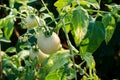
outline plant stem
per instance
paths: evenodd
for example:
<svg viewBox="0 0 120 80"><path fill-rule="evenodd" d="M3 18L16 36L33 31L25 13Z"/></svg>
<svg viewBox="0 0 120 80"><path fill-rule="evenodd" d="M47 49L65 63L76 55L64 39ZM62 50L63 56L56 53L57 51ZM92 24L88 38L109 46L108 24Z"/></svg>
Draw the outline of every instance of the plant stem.
<svg viewBox="0 0 120 80"><path fill-rule="evenodd" d="M87 11L94 12L106 13L111 13L107 11L96 10L86 9Z"/></svg>
<svg viewBox="0 0 120 80"><path fill-rule="evenodd" d="M70 54L72 55L73 67L75 71L75 80L77 80L76 70L74 57L73 48L73 47L68 36L66 29L65 23L63 19L62 18L62 22L65 33L66 39L67 37L67 42L70 49Z"/></svg>
<svg viewBox="0 0 120 80"><path fill-rule="evenodd" d="M90 67L89 72L90 78L93 78L92 73L92 69Z"/></svg>
<svg viewBox="0 0 120 80"><path fill-rule="evenodd" d="M53 15L49 10L45 4L46 3L42 0L41 0L42 2L42 3L46 9L47 11L51 16L52 21L54 21L57 26L57 22L54 18Z"/></svg>

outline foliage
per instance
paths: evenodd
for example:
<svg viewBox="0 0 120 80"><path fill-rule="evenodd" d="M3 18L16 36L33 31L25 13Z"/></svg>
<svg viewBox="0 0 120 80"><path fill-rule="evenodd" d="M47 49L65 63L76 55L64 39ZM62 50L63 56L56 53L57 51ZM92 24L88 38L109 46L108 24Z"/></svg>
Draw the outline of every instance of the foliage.
<svg viewBox="0 0 120 80"><path fill-rule="evenodd" d="M39 10L33 7L28 5L28 4L37 1L35 0L25 0L27 1L19 0L10 0L9 3L9 7L5 5L0 5L1 8L5 8L8 14L7 16L0 19L0 42L9 43L10 43L10 39L12 35L16 25L15 24L17 19L18 19L22 20L18 23L23 29L27 29L27 32L20 36L16 46L12 47L9 47L6 51L2 51L2 68L3 80L40 80L70 80L74 79L77 80L78 77L77 72L81 77L82 75L81 80L98 80L101 78L97 76L96 69L95 70L96 64L93 55L93 54L99 47L103 41L105 41L107 45L108 44L112 37L116 28L116 23L120 21L120 15L119 13L120 9L120 5L115 4L107 5L105 6L108 7L108 11L101 11L100 8L100 1L102 0L95 1L97 0L59 0L54 3L55 8L56 7L59 14L58 18L55 18L52 12L50 12L43 0L41 0L43 7ZM51 36L52 32L56 32L58 35L61 28L64 32L67 39L67 43L69 47L70 48L66 50L61 47L58 51L53 54L52 54L41 63L40 64L37 56L34 60L31 60L29 56L30 54L30 50L37 46L38 45L36 35L38 33L43 32L47 38L48 37ZM35 17L36 16L37 16L36 21L39 25L34 27L30 28L26 24L26 20L25 22L26 17L31 15ZM75 55L80 56L81 60L79 64L76 63L74 57ZM71 33L75 43L75 47L70 40L69 33ZM13 5L18 4L16 3L21 4L18 9ZM48 25L53 23L55 23L55 27L52 27ZM32 26L32 22L30 21Z"/></svg>

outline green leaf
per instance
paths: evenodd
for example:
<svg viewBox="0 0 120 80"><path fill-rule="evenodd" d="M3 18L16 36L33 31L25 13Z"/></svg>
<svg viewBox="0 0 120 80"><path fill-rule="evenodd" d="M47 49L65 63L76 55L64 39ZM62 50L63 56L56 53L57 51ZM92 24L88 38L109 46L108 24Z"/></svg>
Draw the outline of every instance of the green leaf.
<svg viewBox="0 0 120 80"><path fill-rule="evenodd" d="M7 16L1 20L0 24L0 28L2 26L4 33L5 38L8 39L10 38L13 32L14 26L14 22L15 16L13 15L9 15Z"/></svg>
<svg viewBox="0 0 120 80"><path fill-rule="evenodd" d="M27 68L26 71L25 80L34 80L35 78L35 70L30 69L32 68L26 67Z"/></svg>
<svg viewBox="0 0 120 80"><path fill-rule="evenodd" d="M41 69L40 74L40 78L43 80L44 80L45 76L49 75L49 73L51 73L59 69L65 65L65 64L69 62L70 55L69 50L63 50L59 51L52 55L47 59L43 61L42 65L43 67Z"/></svg>
<svg viewBox="0 0 120 80"><path fill-rule="evenodd" d="M63 70L59 70L61 69L57 70L48 74L45 79L46 80L67 80L65 77L65 75L63 75Z"/></svg>
<svg viewBox="0 0 120 80"><path fill-rule="evenodd" d="M66 30L68 34L71 29L71 23L72 15L71 14L67 14L64 18L66 29Z"/></svg>
<svg viewBox="0 0 120 80"><path fill-rule="evenodd" d="M3 37L3 32L0 28L0 38Z"/></svg>
<svg viewBox="0 0 120 80"><path fill-rule="evenodd" d="M37 9L36 9L31 6L27 6L23 5L24 6L20 6L19 10L21 14L22 13L24 15L22 16L24 16L34 14L37 12ZM23 13L27 13L25 14L24 14Z"/></svg>
<svg viewBox="0 0 120 80"><path fill-rule="evenodd" d="M70 54L67 52L59 52L61 51L58 52L54 55L50 57L52 58L50 58L53 62L54 66L53 64L50 68L50 72L55 71L55 70L60 68L61 67L66 63L69 61Z"/></svg>
<svg viewBox="0 0 120 80"><path fill-rule="evenodd" d="M108 14L104 15L106 16L103 16L102 22L103 22L105 29L105 39L106 43L108 43L112 37L113 34L116 26L114 17L112 15Z"/></svg>
<svg viewBox="0 0 120 80"><path fill-rule="evenodd" d="M114 4L109 4L111 5L105 4L111 11L115 11L116 12L118 10L120 10L120 5Z"/></svg>
<svg viewBox="0 0 120 80"><path fill-rule="evenodd" d="M95 69L95 62L93 57L91 53L87 52L88 53L84 53L80 54L83 59L87 62L87 66L91 69Z"/></svg>
<svg viewBox="0 0 120 80"><path fill-rule="evenodd" d="M14 22L11 18L10 21L9 19L6 27L4 27L4 33L6 38L9 39L11 36L13 32L14 26L13 28L14 24Z"/></svg>
<svg viewBox="0 0 120 80"><path fill-rule="evenodd" d="M80 48L80 52L82 53L86 52L89 44L89 38L88 37L86 38L81 41Z"/></svg>
<svg viewBox="0 0 120 80"><path fill-rule="evenodd" d="M14 6L14 4L15 0L9 0L9 5L12 9Z"/></svg>
<svg viewBox="0 0 120 80"><path fill-rule="evenodd" d="M21 62L19 57L17 55L13 55L11 58L10 56L11 60L16 67L20 67L21 66Z"/></svg>
<svg viewBox="0 0 120 80"><path fill-rule="evenodd" d="M54 6L57 7L58 12L59 12L66 6L70 5L73 0L57 0L59 1L55 2Z"/></svg>
<svg viewBox="0 0 120 80"><path fill-rule="evenodd" d="M18 53L19 58L24 59L29 56L29 50L23 50Z"/></svg>
<svg viewBox="0 0 120 80"><path fill-rule="evenodd" d="M100 9L100 7L97 1L95 0L81 0L80 3L80 4L84 5L88 5L86 6L90 7L90 5L94 7L96 9Z"/></svg>
<svg viewBox="0 0 120 80"><path fill-rule="evenodd" d="M37 0L16 0L16 2L21 4L26 5L27 3L31 3Z"/></svg>
<svg viewBox="0 0 120 80"><path fill-rule="evenodd" d="M72 28L72 34L73 34L76 45L78 46L84 37L87 32L87 29L89 21L89 17L87 11L81 7L77 7L73 12L72 22L72 26L73 30Z"/></svg>
<svg viewBox="0 0 120 80"><path fill-rule="evenodd" d="M85 38L81 43L80 50L83 54L85 52L89 52L93 53L95 50L96 52L96 50L100 45L105 38L105 29L103 24L102 23L102 22L95 21L97 22L93 21L91 22L90 23L88 29L87 36L86 34Z"/></svg>
<svg viewBox="0 0 120 80"><path fill-rule="evenodd" d="M13 53L11 52L16 52L16 48L14 47L10 47L5 51L8 52Z"/></svg>
<svg viewBox="0 0 120 80"><path fill-rule="evenodd" d="M13 15L17 15L18 13L17 9L15 8L14 7L11 11L12 16Z"/></svg>
<svg viewBox="0 0 120 80"><path fill-rule="evenodd" d="M16 2L21 4L25 5L30 1L28 0L16 0Z"/></svg>
<svg viewBox="0 0 120 80"><path fill-rule="evenodd" d="M3 27L7 25L6 18L2 18L1 20L0 18L0 28L5 28Z"/></svg>
<svg viewBox="0 0 120 80"><path fill-rule="evenodd" d="M1 37L0 40L0 42L3 42L10 43L11 41L3 37Z"/></svg>
<svg viewBox="0 0 120 80"><path fill-rule="evenodd" d="M14 65L12 61L8 58L4 58L3 60L2 58L2 67L3 69L7 67L9 68L10 67L14 67L15 69L16 65Z"/></svg>

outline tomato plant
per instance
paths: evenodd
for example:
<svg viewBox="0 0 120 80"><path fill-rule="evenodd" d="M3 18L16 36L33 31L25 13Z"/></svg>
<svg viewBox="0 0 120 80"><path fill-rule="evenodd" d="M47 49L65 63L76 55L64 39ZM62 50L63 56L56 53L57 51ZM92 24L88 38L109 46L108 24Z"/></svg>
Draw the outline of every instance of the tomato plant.
<svg viewBox="0 0 120 80"><path fill-rule="evenodd" d="M58 13L58 17L56 19L54 12L50 11L50 10L44 0L36 1L38 0L25 0L27 1L19 0L10 0L8 1L8 5L4 4L0 5L0 8L5 10L6 14L4 17L1 17L0 22L0 54L2 57L2 80L97 80L102 79L97 72L96 65L95 57L93 55L99 48L103 43L103 42L107 45L109 44L115 32L117 24L118 23L120 22L120 5L116 4L107 4L104 6L108 9L106 10L101 10L101 5L102 1L100 0L57 0L54 4ZM17 43L13 43L16 45L12 45L12 43L11 39L14 38L14 34L17 35ZM65 39L66 45L69 47L66 49L64 48L61 37ZM29 5L35 2L39 4L40 7L38 8L34 6ZM26 32L21 35L19 29L26 29ZM4 48L4 44L11 44L8 48ZM64 34L64 35L60 36L61 32L60 30L62 30ZM17 30L16 28L19 24L19 28ZM111 0L107 1L109 2L109 3L113 1Z"/></svg>

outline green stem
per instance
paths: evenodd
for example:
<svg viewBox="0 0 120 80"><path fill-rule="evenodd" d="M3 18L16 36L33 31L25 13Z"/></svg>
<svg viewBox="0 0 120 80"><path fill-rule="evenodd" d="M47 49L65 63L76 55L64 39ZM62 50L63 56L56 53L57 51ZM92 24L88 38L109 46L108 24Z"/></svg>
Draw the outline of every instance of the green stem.
<svg viewBox="0 0 120 80"><path fill-rule="evenodd" d="M72 55L73 67L75 71L75 80L77 80L76 70L74 57L73 48L73 47L68 36L66 29L65 23L63 19L62 18L62 23L64 28L66 39L67 37L67 42L70 49L70 54Z"/></svg>
<svg viewBox="0 0 120 80"><path fill-rule="evenodd" d="M49 25L54 22L53 20L48 23L46 24ZM59 17L55 19L55 21L61 19Z"/></svg>
<svg viewBox="0 0 120 80"><path fill-rule="evenodd" d="M93 78L92 71L91 67L89 70L90 78Z"/></svg>
<svg viewBox="0 0 120 80"><path fill-rule="evenodd" d="M0 7L7 9L11 11L15 8L10 8L4 5L0 5ZM20 18L27 17L25 15L17 11L17 14L19 14L24 17L20 17L16 16L16 18Z"/></svg>
<svg viewBox="0 0 120 80"><path fill-rule="evenodd" d="M94 12L106 13L111 13L107 11L96 10L86 9L87 11Z"/></svg>
<svg viewBox="0 0 120 80"><path fill-rule="evenodd" d="M8 9L12 9L10 8L5 5L0 5L0 7Z"/></svg>
<svg viewBox="0 0 120 80"><path fill-rule="evenodd" d="M49 10L45 4L46 3L42 0L41 0L42 2L42 3L46 9L47 11L51 16L52 21L54 21L57 26L57 22L54 18L53 15Z"/></svg>

